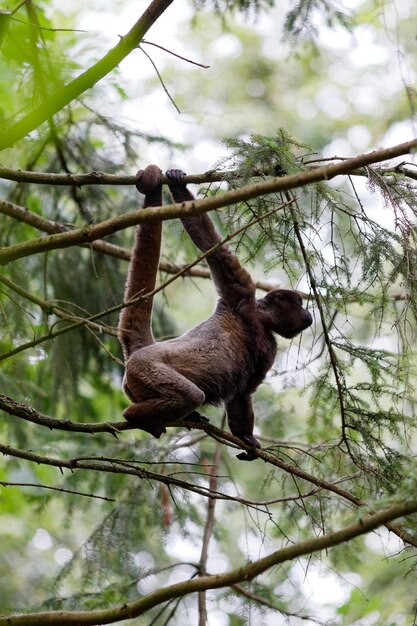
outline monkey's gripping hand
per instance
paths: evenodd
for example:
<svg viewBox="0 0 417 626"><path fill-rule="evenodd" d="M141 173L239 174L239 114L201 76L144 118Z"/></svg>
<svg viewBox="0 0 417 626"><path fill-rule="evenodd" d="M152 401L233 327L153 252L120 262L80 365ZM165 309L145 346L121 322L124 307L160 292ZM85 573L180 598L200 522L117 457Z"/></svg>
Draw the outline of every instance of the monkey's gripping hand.
<svg viewBox="0 0 417 626"><path fill-rule="evenodd" d="M186 174L185 172L179 169L171 169L166 171L166 176L170 179L170 183L173 184L177 183L181 184Z"/></svg>
<svg viewBox="0 0 417 626"><path fill-rule="evenodd" d="M254 436L250 435L238 436L245 443L251 446L252 450L249 450L238 454L236 458L243 461L250 461L254 460L258 458L254 451L261 448L261 446Z"/></svg>

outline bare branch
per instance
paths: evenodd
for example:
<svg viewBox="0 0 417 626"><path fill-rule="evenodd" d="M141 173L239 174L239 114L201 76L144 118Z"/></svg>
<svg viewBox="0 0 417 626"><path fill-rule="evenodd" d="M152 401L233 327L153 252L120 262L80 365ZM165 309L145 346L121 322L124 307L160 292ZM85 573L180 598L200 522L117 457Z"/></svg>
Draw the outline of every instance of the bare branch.
<svg viewBox="0 0 417 626"><path fill-rule="evenodd" d="M115 502L115 499L97 495L67 489L38 483L26 483L12 482L0 481L0 485L4 487L25 487L38 488L47 490L51 490L69 494L97 499L99 499L110 502Z"/></svg>
<svg viewBox="0 0 417 626"><path fill-rule="evenodd" d="M207 505L207 511L206 520L204 528L200 558L198 569L199 576L203 576L207 575L207 564L209 544L212 536L215 522L215 509L216 499L209 499ZM216 491L218 479L217 475L219 470L222 452L222 446L217 442L213 465L208 468L209 474L209 486L211 491ZM207 620L206 592L202 591L198 593L199 626L206 626ZM225 421L223 416L223 422Z"/></svg>
<svg viewBox="0 0 417 626"><path fill-rule="evenodd" d="M62 430L67 431L93 434L95 433L106 432L114 435L119 433L124 430L132 429L132 426L127 422L109 423L105 422L99 423L82 423L74 422L68 419L59 419L48 416L37 411L31 407L16 401L6 395L0 394L0 409L6 413L36 424L44 426L52 430Z"/></svg>
<svg viewBox="0 0 417 626"><path fill-rule="evenodd" d="M191 59L190 59L172 51L171 50L153 42L143 39L142 40L141 44L145 44L153 46L158 48L164 51L169 53L169 54L189 63L200 67L204 69L207 69L211 67L208 65L201 64Z"/></svg>
<svg viewBox="0 0 417 626"><path fill-rule="evenodd" d="M365 516L358 521L341 529L278 550L263 558L248 563L226 573L194 578L159 589L133 602L106 609L87 611L53 611L0 617L0 626L66 626L82 626L112 623L137 617L154 607L175 598L179 598L192 593L227 587L252 580L264 572L280 564L295 560L300 557L325 550L347 542L356 537L369 533L382 525L404 516L417 513L417 500L410 501L397 503L376 513Z"/></svg>
<svg viewBox="0 0 417 626"><path fill-rule="evenodd" d="M143 47L139 46L138 47L138 48L148 59L152 65L154 69L160 83L167 96L173 105L177 112L177 113L181 114L181 112L179 108L176 104L168 89L165 84L163 79L155 63L152 58L146 51Z"/></svg>

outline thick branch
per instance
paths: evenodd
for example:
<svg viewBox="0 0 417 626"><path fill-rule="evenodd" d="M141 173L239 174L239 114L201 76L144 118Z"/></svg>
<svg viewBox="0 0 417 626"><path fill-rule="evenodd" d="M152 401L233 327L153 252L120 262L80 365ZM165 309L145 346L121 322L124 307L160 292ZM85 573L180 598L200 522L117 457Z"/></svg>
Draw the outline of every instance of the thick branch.
<svg viewBox="0 0 417 626"><path fill-rule="evenodd" d="M62 86L48 99L43 99L41 104L16 123L7 128L3 126L0 138L0 150L10 146L24 137L29 133L87 90L91 88L101 79L117 67L122 60L132 51L136 48L148 30L169 6L173 0L153 0L143 14L126 35L122 37L117 45L106 53L104 57L68 84Z"/></svg>
<svg viewBox="0 0 417 626"><path fill-rule="evenodd" d="M59 249L94 241L125 228L142 223L155 222L190 215L199 215L206 212L272 193L302 187L317 182L331 179L339 175L348 174L357 168L383 161L408 153L417 147L417 139L389 148L379 150L309 171L283 177L276 177L269 180L249 185L209 198L160 207L136 210L100 223L66 233L58 234L0 249L0 264L6 264L16 259L54 249Z"/></svg>
<svg viewBox="0 0 417 626"><path fill-rule="evenodd" d="M7 215L16 220L30 225L36 229L51 234L69 232L69 228L61 223L44 218L24 207L0 199L0 213ZM97 240L87 244L79 244L83 247L87 247L109 256L127 261L130 261L131 251L121 246L116 245L103 240ZM161 260L159 266L159 271L171 274L176 274L180 272L183 275L208 279L212 278L209 269L204 267L196 267L185 269L186 266L177 265L170 262ZM256 288L265 291L269 291L279 286L265 281L255 281Z"/></svg>
<svg viewBox="0 0 417 626"><path fill-rule="evenodd" d="M97 423L82 423L74 422L68 419L58 419L40 413L33 408L29 406L16 401L6 395L0 394L0 409L6 413L33 423L44 426L52 430L55 429L74 432L83 432L92 434L102 432L107 432L113 434L119 433L123 430L127 430L133 427L127 422L109 423L105 422Z"/></svg>
<svg viewBox="0 0 417 626"><path fill-rule="evenodd" d="M107 624L122 620L135 618L156 606L175 598L179 598L192 593L227 587L246 581L252 580L259 575L277 565L339 545L352 539L370 532L382 525L400 517L412 514L417 512L417 500L398 503L381 511L368 515L357 522L344 528L276 551L265 557L225 573L205 576L177 583L155 591L136 601L117 607L102 610L88 611L54 611L13 616L0 618L0 626L83 626L101 624Z"/></svg>

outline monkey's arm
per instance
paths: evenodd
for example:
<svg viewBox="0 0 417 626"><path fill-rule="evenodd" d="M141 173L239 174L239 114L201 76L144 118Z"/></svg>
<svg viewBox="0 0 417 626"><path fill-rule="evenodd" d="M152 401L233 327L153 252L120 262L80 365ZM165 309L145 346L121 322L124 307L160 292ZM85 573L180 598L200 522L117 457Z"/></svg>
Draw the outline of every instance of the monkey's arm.
<svg viewBox="0 0 417 626"><path fill-rule="evenodd" d="M147 223L137 226L135 234L135 239L130 262L124 297L125 302L152 291L155 285L159 262L161 241L162 223ZM153 296L123 309L120 316L118 334L126 359L136 350L154 342L151 327ZM152 165L137 173L138 181L136 186L139 191L145 194L143 208L162 205L162 194L161 171L157 166Z"/></svg>
<svg viewBox="0 0 417 626"><path fill-rule="evenodd" d="M209 265L217 291L222 298L234 306L242 299L255 297L255 286L250 275L241 265L236 255L226 245L222 246L206 258ZM180 219L194 244L204 253L222 240L208 213L197 216L186 216ZM170 170L165 173L169 179L176 182L169 183L170 191L175 202L192 201L196 199L181 181L186 174L180 170Z"/></svg>

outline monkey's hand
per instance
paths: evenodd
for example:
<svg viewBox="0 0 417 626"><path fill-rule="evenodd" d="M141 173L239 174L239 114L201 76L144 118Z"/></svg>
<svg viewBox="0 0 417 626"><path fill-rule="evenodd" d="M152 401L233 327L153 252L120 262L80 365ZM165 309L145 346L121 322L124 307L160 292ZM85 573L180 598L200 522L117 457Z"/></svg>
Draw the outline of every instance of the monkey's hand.
<svg viewBox="0 0 417 626"><path fill-rule="evenodd" d="M237 459L245 461L250 461L254 460L258 458L254 451L261 448L260 443L256 439L256 438L251 435L244 435L239 437L243 442L251 446L252 450L245 451L237 455Z"/></svg>
<svg viewBox="0 0 417 626"><path fill-rule="evenodd" d="M167 170L166 173L167 178L169 178L171 183L174 183L181 184L186 174L185 172L179 169L170 169L172 170Z"/></svg>

